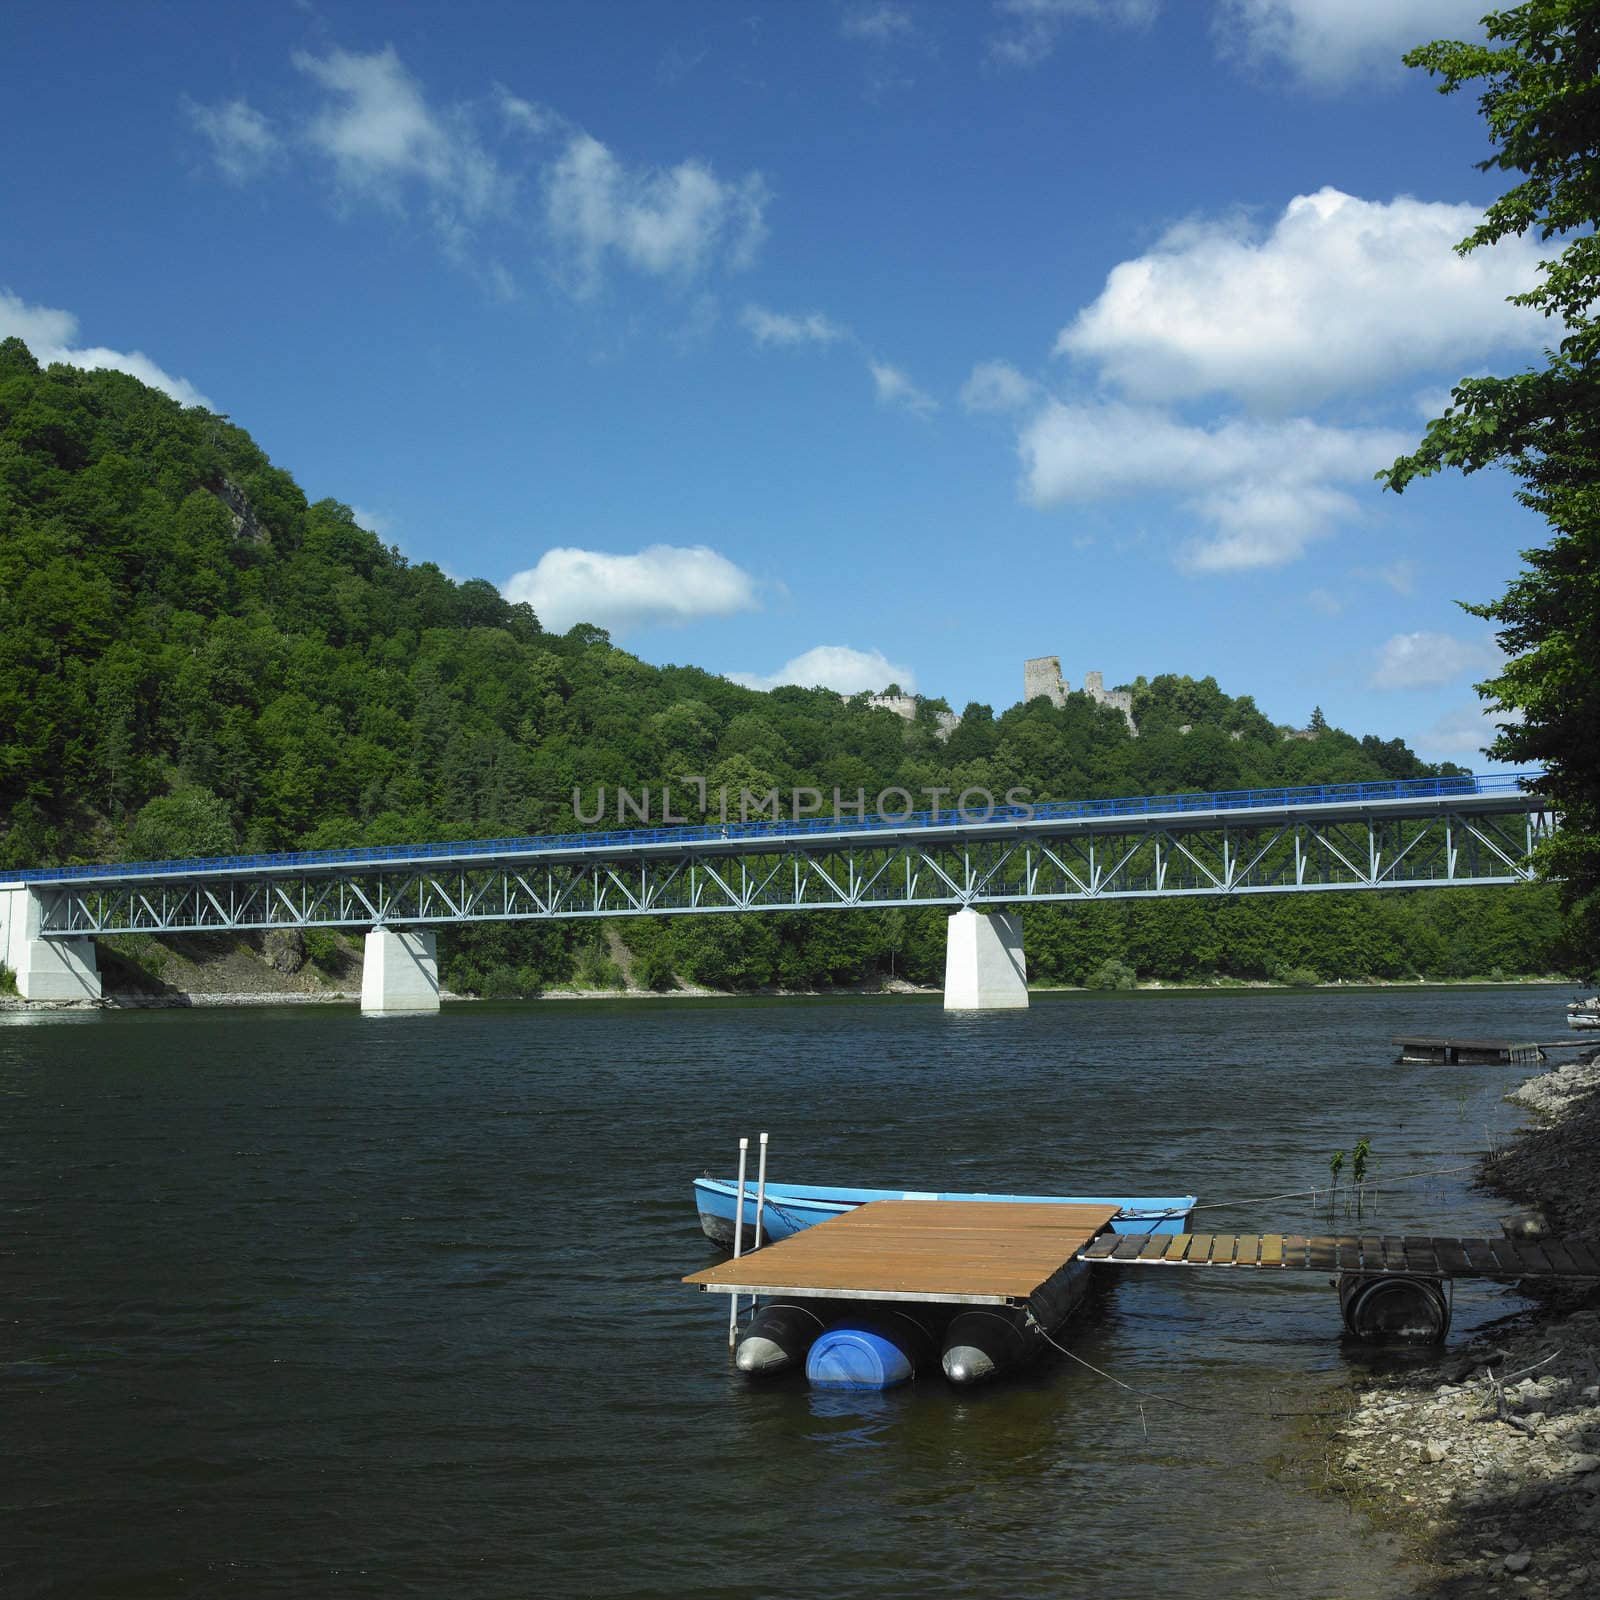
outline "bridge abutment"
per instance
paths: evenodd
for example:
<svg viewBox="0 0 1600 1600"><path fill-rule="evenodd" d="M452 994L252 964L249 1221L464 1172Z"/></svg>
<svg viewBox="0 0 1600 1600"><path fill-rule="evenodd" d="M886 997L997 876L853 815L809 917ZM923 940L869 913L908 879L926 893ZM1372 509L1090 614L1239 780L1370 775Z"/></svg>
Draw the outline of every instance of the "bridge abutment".
<svg viewBox="0 0 1600 1600"><path fill-rule="evenodd" d="M413 1014L438 1012L440 1004L435 933L428 931L401 931L376 927L365 936L361 1000L363 1014Z"/></svg>
<svg viewBox="0 0 1600 1600"><path fill-rule="evenodd" d="M986 915L967 907L948 918L944 1005L946 1010L1024 1009L1029 1006L1020 914L997 912Z"/></svg>
<svg viewBox="0 0 1600 1600"><path fill-rule="evenodd" d="M0 961L14 973L18 995L27 1000L101 1000L102 988L93 938L54 940L40 937L43 906L38 894L23 886L0 887Z"/></svg>

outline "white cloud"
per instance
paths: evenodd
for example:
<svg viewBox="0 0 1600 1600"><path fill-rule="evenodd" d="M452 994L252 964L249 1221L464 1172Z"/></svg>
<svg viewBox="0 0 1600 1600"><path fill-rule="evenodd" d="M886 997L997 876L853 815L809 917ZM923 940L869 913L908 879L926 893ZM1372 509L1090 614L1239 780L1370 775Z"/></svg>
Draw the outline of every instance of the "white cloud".
<svg viewBox="0 0 1600 1600"><path fill-rule="evenodd" d="M1369 483L1374 472L1409 444L1408 436L1376 430L1331 428L1303 418L1274 421L1231 419L1208 427L1189 424L1160 411L1113 402L1078 406L1051 400L1024 428L1019 441L1025 497L1039 507L1154 492L1180 494L1189 508L1214 525L1215 537L1187 547L1180 563L1194 572L1278 565L1295 558L1336 520L1355 513L1357 504L1336 484Z"/></svg>
<svg viewBox="0 0 1600 1600"><path fill-rule="evenodd" d="M904 6L886 3L856 8L847 12L841 21L840 30L845 37L863 39L876 44L885 44L896 38L911 36L916 30L911 14Z"/></svg>
<svg viewBox="0 0 1600 1600"><path fill-rule="evenodd" d="M561 119L546 107L516 95L502 85L496 83L494 92L496 102L505 126L515 131L536 136L549 132L560 125Z"/></svg>
<svg viewBox="0 0 1600 1600"><path fill-rule="evenodd" d="M886 363L869 361L868 365L873 379L877 400L882 405L900 407L924 416L938 409L938 401L919 389L903 371Z"/></svg>
<svg viewBox="0 0 1600 1600"><path fill-rule="evenodd" d="M353 504L349 507L353 517L358 526L381 537L388 537L393 530L393 519L385 513L372 510Z"/></svg>
<svg viewBox="0 0 1600 1600"><path fill-rule="evenodd" d="M1372 687L1381 690L1400 690L1438 687L1470 673L1487 675L1496 670L1502 659L1497 647L1485 641L1472 641L1437 632L1420 631L1393 635L1380 649L1369 682Z"/></svg>
<svg viewBox="0 0 1600 1600"><path fill-rule="evenodd" d="M328 92L329 100L310 121L305 134L311 145L332 160L341 191L401 210L407 186L419 186L427 196L432 216L449 246L459 248L469 225L507 205L513 185L478 142L464 111L438 111L429 105L417 82L404 68L391 45L368 56L335 49L323 58L296 51L293 64Z"/></svg>
<svg viewBox="0 0 1600 1600"><path fill-rule="evenodd" d="M990 53L995 59L1010 66L1030 67L1046 59L1053 51L1063 30L1072 22L1087 20L1132 27L1148 26L1160 9L1159 0L997 0L995 9L1005 20L1005 30L990 41Z"/></svg>
<svg viewBox="0 0 1600 1600"><path fill-rule="evenodd" d="M1487 0L1224 0L1217 26L1224 44L1258 65L1284 61L1303 82L1322 89L1340 87L1359 76L1385 72L1397 77L1406 72L1400 59L1407 50L1437 38L1480 38L1479 19L1488 8Z"/></svg>
<svg viewBox="0 0 1600 1600"><path fill-rule="evenodd" d="M794 315L774 312L750 303L743 310L740 320L759 345L793 346L808 343L830 344L847 336L848 331L819 312Z"/></svg>
<svg viewBox="0 0 1600 1600"><path fill-rule="evenodd" d="M790 660L771 675L732 673L728 677L747 687L768 691L781 685L820 686L848 695L864 692L878 692L895 682L907 693L915 693L915 678L910 668L893 664L879 650L863 651L840 645L819 645Z"/></svg>
<svg viewBox="0 0 1600 1600"><path fill-rule="evenodd" d="M502 587L508 601L530 603L545 628L561 633L583 621L620 633L655 625L671 625L758 609L757 585L752 576L707 546L681 547L653 545L632 555L618 555L569 547L548 549L533 568L516 573Z"/></svg>
<svg viewBox="0 0 1600 1600"><path fill-rule="evenodd" d="M0 338L12 336L21 337L41 364L62 363L84 369L106 369L122 371L165 393L183 405L216 409L211 400L185 378L172 376L140 351L123 352L103 347L75 347L70 343L78 335L78 321L70 312L28 305L10 291L0 289Z"/></svg>
<svg viewBox="0 0 1600 1600"><path fill-rule="evenodd" d="M1477 207L1400 199L1372 203L1326 188L1293 198L1265 236L1238 221L1189 223L1172 230L1152 252L1114 267L1100 296L1060 333L1055 351L1096 361L1103 377L1136 399L1170 399L1223 392L1266 407L1302 406L1326 395L1444 366L1453 370L1497 352L1540 348L1550 337L1550 325L1537 312L1505 304L1507 296L1536 281L1539 245L1529 236L1458 257L1452 248L1481 218Z"/></svg>
<svg viewBox="0 0 1600 1600"><path fill-rule="evenodd" d="M629 171L604 144L586 133L577 133L544 173L547 220L554 235L572 251L578 268L580 293L596 289L606 256L613 254L635 269L656 275L687 277L703 271L719 256L730 270L750 266L765 236L764 212L769 196L764 178L753 172L734 182L722 182L706 164L691 159L667 170Z"/></svg>
<svg viewBox="0 0 1600 1600"><path fill-rule="evenodd" d="M200 406L210 410L217 410L209 398L186 379L171 375L140 351L123 352L103 347L86 347L61 350L42 355L35 352L43 361L60 361L84 369L108 369L126 373L167 394L184 406Z"/></svg>
<svg viewBox="0 0 1600 1600"><path fill-rule="evenodd" d="M1409 595L1414 592L1418 568L1416 562L1408 558L1402 558L1383 566L1377 567L1360 567L1353 569L1353 577L1370 582L1382 583L1400 595Z"/></svg>
<svg viewBox="0 0 1600 1600"><path fill-rule="evenodd" d="M1265 481L1245 479L1197 497L1191 507L1218 528L1213 536L1188 542L1179 553L1179 566L1194 573L1224 572L1282 565L1303 555L1306 546L1330 532L1334 523L1354 515L1357 508L1350 496L1323 484Z"/></svg>
<svg viewBox="0 0 1600 1600"><path fill-rule="evenodd" d="M256 176L280 154L310 154L327 160L341 201L374 204L400 216L415 208L429 219L448 257L470 270L489 295L503 301L516 297L516 281L503 263L506 251L479 248L491 224L513 229L520 243L540 220L517 214L525 186L536 187L547 253L569 289L580 297L596 291L611 260L642 272L686 281L717 266L736 271L752 264L765 238L769 189L759 172L724 180L704 161L689 159L665 168L629 168L603 143L554 110L494 82L483 97L459 104L437 104L391 46L365 54L332 47L323 54L295 51L290 59L318 90L310 109L280 120L282 134L243 99L205 108L186 101L187 112L218 166L235 182Z"/></svg>
<svg viewBox="0 0 1600 1600"><path fill-rule="evenodd" d="M41 362L65 360L58 352L76 336L78 328L77 318L67 311L28 305L10 291L0 289L0 338L15 336L21 338Z"/></svg>
<svg viewBox="0 0 1600 1600"><path fill-rule="evenodd" d="M976 364L961 392L963 407L970 412L1004 412L1018 410L1030 403L1036 394L1037 385L1010 364L1002 360L992 360Z"/></svg>
<svg viewBox="0 0 1600 1600"><path fill-rule="evenodd" d="M1422 732L1409 737L1407 741L1420 757L1430 760L1452 760L1482 771L1486 764L1482 751L1498 736L1501 724L1514 724L1522 720L1516 711L1472 702L1453 707Z"/></svg>
<svg viewBox="0 0 1600 1600"><path fill-rule="evenodd" d="M209 143L212 160L219 170L232 181L241 183L260 175L281 153L281 142L272 129L267 118L241 97L211 105L201 105L185 97L183 105L189 121Z"/></svg>

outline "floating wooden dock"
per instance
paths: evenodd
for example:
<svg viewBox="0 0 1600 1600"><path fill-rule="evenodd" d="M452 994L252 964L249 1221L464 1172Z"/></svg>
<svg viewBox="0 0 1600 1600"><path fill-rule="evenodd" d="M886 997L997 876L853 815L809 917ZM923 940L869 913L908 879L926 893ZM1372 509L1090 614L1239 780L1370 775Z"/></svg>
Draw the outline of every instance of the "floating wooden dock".
<svg viewBox="0 0 1600 1600"><path fill-rule="evenodd" d="M1399 1061L1438 1064L1513 1064L1536 1065L1546 1060L1545 1051L1554 1048L1569 1048L1575 1042L1569 1039L1542 1043L1505 1040L1426 1036L1396 1036L1390 1042L1400 1049Z"/></svg>
<svg viewBox="0 0 1600 1600"><path fill-rule="evenodd" d="M709 1292L775 1297L809 1297L983 1305L1023 1305L1061 1272L1075 1269L1080 1255L1117 1214L1118 1206L1015 1202L878 1200L684 1279Z"/></svg>
<svg viewBox="0 0 1600 1600"><path fill-rule="evenodd" d="M1600 1278L1600 1240L1525 1240L1424 1236L1248 1234L1240 1235L1185 1233L1161 1235L1102 1235L1089 1242L1077 1259L1099 1265L1125 1266L1246 1268L1319 1271L1439 1278L1480 1277L1506 1280Z"/></svg>

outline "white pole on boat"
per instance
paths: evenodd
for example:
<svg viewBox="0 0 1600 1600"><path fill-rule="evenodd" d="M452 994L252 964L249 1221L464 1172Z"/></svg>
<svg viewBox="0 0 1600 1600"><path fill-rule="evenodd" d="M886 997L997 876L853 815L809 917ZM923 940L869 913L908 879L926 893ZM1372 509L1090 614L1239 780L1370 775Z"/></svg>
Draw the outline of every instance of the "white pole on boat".
<svg viewBox="0 0 1600 1600"><path fill-rule="evenodd" d="M733 1258L738 1259L742 1253L743 1231L743 1204L745 1192L748 1149L749 1141L747 1136L739 1139L739 1151L737 1192L734 1225L734 1237ZM738 1296L735 1292L730 1299L729 1348L733 1348L737 1342Z"/></svg>
<svg viewBox="0 0 1600 1600"><path fill-rule="evenodd" d="M762 1244L763 1224L763 1214L769 1134L762 1132L759 1137L758 1184L753 1249L759 1250Z"/></svg>
<svg viewBox="0 0 1600 1600"><path fill-rule="evenodd" d="M759 1152L757 1192L753 1250L759 1250L762 1244L763 1228L763 1215L768 1147L768 1133L762 1132L759 1136ZM750 1310L754 1313L757 1303L757 1297L752 1295Z"/></svg>

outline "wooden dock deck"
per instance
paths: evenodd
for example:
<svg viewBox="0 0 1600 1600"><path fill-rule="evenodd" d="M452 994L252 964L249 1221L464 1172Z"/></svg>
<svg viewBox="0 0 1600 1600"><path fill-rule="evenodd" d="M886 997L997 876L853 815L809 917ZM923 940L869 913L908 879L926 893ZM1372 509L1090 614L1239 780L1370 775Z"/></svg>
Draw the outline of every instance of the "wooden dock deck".
<svg viewBox="0 0 1600 1600"><path fill-rule="evenodd" d="M878 1200L712 1268L686 1276L683 1281L714 1293L999 1305L1019 1305L1072 1265L1118 1211L1115 1205L1004 1202Z"/></svg>
<svg viewBox="0 0 1600 1600"><path fill-rule="evenodd" d="M1580 1279L1600 1277L1600 1239L1523 1240L1426 1236L1250 1234L1236 1235L1183 1233L1127 1235L1102 1234L1085 1246L1077 1259L1099 1265L1323 1271L1442 1278L1478 1277L1508 1280L1541 1279Z"/></svg>

